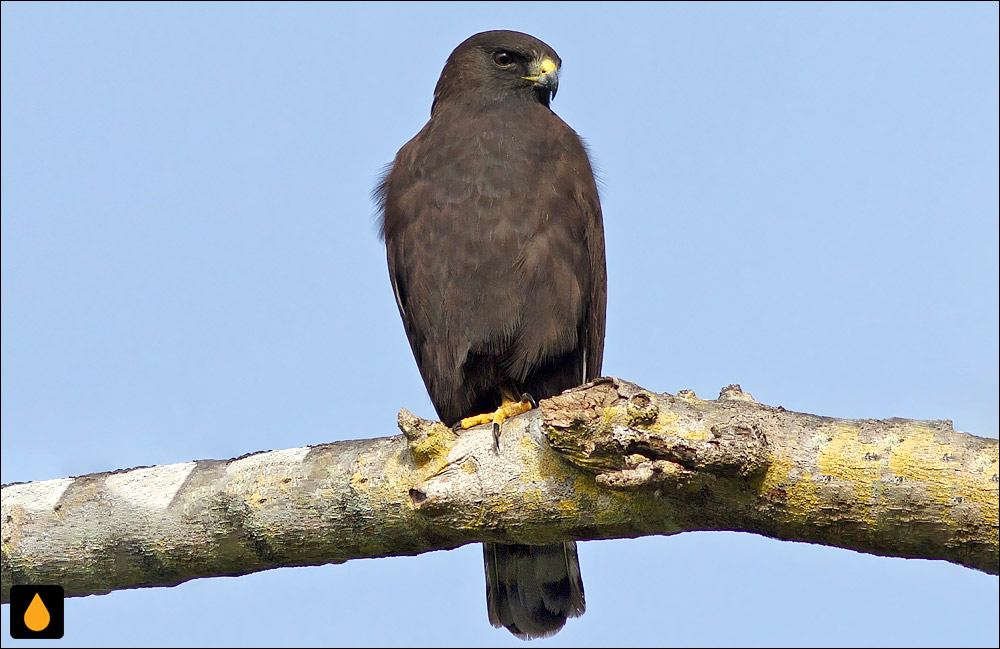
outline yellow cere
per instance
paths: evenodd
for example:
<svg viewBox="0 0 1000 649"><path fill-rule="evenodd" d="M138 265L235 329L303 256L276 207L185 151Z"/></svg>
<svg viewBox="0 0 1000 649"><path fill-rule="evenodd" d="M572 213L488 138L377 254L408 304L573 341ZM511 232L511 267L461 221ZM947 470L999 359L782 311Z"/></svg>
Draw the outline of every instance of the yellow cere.
<svg viewBox="0 0 1000 649"><path fill-rule="evenodd" d="M529 76L521 77L524 79L537 83L541 77L553 72L558 68L555 62L548 58L546 58L540 63L539 72L537 76Z"/></svg>

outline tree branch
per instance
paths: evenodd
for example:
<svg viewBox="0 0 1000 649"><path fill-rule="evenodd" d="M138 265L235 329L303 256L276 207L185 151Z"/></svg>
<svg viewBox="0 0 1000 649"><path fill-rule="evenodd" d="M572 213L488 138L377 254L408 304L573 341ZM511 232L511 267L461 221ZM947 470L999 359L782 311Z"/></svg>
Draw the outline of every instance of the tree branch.
<svg viewBox="0 0 1000 649"><path fill-rule="evenodd" d="M655 394L619 379L603 379L543 401L538 409L505 423L497 452L489 426L456 434L439 423L418 419L403 409L398 418L403 435L251 454L229 461L206 460L2 487L2 601L7 603L11 584L60 583L72 597L144 586L170 586L198 577L245 574L275 567L344 562L349 559L417 554L483 540L539 544L569 539L620 538L698 530L746 531L781 539L813 542L882 555L946 560L997 575L998 571L998 441L954 432L950 422L902 420L843 420L791 412L759 404L736 386L725 388L717 401L700 400L693 393Z"/></svg>

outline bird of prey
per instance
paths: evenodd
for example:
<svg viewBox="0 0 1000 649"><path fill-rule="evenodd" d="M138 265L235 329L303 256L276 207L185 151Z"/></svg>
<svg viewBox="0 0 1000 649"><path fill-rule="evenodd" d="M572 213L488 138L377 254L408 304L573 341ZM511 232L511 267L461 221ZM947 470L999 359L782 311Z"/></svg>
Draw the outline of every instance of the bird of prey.
<svg viewBox="0 0 1000 649"><path fill-rule="evenodd" d="M493 421L495 437L503 420L531 408L532 400L550 397L600 375L605 329L606 295L605 247L598 191L588 154L579 136L549 108L556 93L561 60L554 50L533 36L513 31L489 31L469 37L450 54L436 86L429 121L398 153L376 190L392 286L412 351L434 407L444 423L464 428ZM489 622L525 639L551 635L563 627L567 618L583 614L585 603L575 541L542 546L484 543Z"/></svg>

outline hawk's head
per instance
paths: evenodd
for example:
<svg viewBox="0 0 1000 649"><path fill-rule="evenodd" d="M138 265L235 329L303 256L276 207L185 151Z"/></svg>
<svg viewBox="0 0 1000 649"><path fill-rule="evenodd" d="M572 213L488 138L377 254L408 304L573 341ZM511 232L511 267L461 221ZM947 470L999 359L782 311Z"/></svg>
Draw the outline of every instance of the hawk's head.
<svg viewBox="0 0 1000 649"><path fill-rule="evenodd" d="M449 56L436 87L433 110L441 102L456 102L469 103L492 102L515 98L539 102L547 106L556 93L558 86L558 70L562 61L553 49L538 39L520 32L499 30L479 33L465 40Z"/></svg>

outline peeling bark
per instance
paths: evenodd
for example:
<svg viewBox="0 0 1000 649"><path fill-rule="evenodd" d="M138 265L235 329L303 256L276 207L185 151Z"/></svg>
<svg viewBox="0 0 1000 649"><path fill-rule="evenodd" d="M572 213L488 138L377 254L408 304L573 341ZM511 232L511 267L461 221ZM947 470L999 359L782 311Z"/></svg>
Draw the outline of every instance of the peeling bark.
<svg viewBox="0 0 1000 649"><path fill-rule="evenodd" d="M481 541L545 544L568 539L620 538L698 530L732 530L848 548L880 555L940 559L998 574L998 441L954 432L949 422L902 420L843 420L791 412L759 404L736 386L728 386L716 401L701 400L692 393L656 394L619 379L602 379L541 402L538 409L506 422L496 451L490 425L456 434L440 423L422 420L403 410L398 423L404 435L251 454L229 461L206 460L2 487L2 601L7 603L11 584L58 583L72 597L143 586L168 586L199 577L245 574L275 567L343 562L355 558L409 555Z"/></svg>

